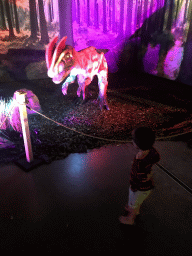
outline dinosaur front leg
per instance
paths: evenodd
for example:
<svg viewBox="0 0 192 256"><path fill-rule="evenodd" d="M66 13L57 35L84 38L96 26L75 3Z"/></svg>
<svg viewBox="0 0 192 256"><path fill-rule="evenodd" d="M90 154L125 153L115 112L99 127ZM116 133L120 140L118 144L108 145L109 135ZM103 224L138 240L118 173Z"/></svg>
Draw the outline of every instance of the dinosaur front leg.
<svg viewBox="0 0 192 256"><path fill-rule="evenodd" d="M90 78L86 78L82 75L78 75L78 81L79 87L77 91L78 98L79 97L81 96L81 92L83 96L83 100L85 100L85 88L91 83L91 79Z"/></svg>
<svg viewBox="0 0 192 256"><path fill-rule="evenodd" d="M65 81L62 86L62 92L65 96L67 93L68 85L75 82L75 78L77 77L74 76L69 76Z"/></svg>

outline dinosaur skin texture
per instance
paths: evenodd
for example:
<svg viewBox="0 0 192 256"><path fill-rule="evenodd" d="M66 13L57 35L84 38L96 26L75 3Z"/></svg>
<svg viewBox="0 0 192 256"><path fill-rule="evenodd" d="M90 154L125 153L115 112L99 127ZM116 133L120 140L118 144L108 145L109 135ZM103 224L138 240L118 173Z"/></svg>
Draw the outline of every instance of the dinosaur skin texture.
<svg viewBox="0 0 192 256"><path fill-rule="evenodd" d="M72 46L66 45L66 41L67 37L63 37L61 41L56 45L58 38L56 35L48 45L46 49L46 62L48 71L47 73L54 83L58 84L64 81L62 88L62 92L65 96L67 93L68 85L75 82L76 78L79 86L77 92L78 97L83 96L83 100L85 100L85 89L92 81L96 74L98 78L99 94L98 96L101 109L105 108L109 110L107 99L108 74L108 67L106 59L104 53L108 50L100 50L93 47L89 47L77 52Z"/></svg>

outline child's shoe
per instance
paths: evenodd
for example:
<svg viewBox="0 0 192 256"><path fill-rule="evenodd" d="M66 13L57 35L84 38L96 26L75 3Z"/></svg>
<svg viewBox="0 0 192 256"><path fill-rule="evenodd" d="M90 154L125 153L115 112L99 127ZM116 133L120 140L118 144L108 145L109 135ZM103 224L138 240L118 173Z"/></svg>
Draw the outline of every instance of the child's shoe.
<svg viewBox="0 0 192 256"><path fill-rule="evenodd" d="M122 224L133 225L134 225L134 221L136 217L136 209L130 208L129 206L129 212L127 216L121 216L119 219L119 220Z"/></svg>
<svg viewBox="0 0 192 256"><path fill-rule="evenodd" d="M134 225L134 221L132 218L131 220L129 216L120 216L119 219L120 223L128 225Z"/></svg>

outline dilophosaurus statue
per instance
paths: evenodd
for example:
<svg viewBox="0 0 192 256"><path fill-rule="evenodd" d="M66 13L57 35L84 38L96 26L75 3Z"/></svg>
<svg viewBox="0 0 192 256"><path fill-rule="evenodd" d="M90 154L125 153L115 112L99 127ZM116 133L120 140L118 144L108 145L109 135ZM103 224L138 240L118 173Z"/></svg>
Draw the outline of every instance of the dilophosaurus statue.
<svg viewBox="0 0 192 256"><path fill-rule="evenodd" d="M63 37L60 42L56 45L59 37L55 36L48 45L46 49L46 60L48 72L48 75L56 85L64 81L62 88L62 92L65 96L67 93L68 85L74 82L77 76L77 81L79 86L77 90L77 95L80 97L82 93L83 99L85 101L85 89L92 81L96 74L98 78L99 94L98 96L101 108L105 108L109 110L107 99L108 74L108 67L106 59L104 54L109 50L101 50L91 46L85 49L78 51L75 50L72 46L66 45L66 41L67 37Z"/></svg>

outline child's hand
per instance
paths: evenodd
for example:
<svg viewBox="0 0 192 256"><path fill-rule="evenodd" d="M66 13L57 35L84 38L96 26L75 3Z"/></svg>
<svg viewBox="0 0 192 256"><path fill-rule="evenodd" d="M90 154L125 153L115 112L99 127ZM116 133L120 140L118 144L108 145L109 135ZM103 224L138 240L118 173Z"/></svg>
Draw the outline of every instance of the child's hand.
<svg viewBox="0 0 192 256"><path fill-rule="evenodd" d="M151 179L153 175L151 171L148 175L147 173L147 181Z"/></svg>
<svg viewBox="0 0 192 256"><path fill-rule="evenodd" d="M141 159L145 158L145 157L149 152L149 150L145 150L147 151L139 151L136 156L136 159L139 159L137 160Z"/></svg>

